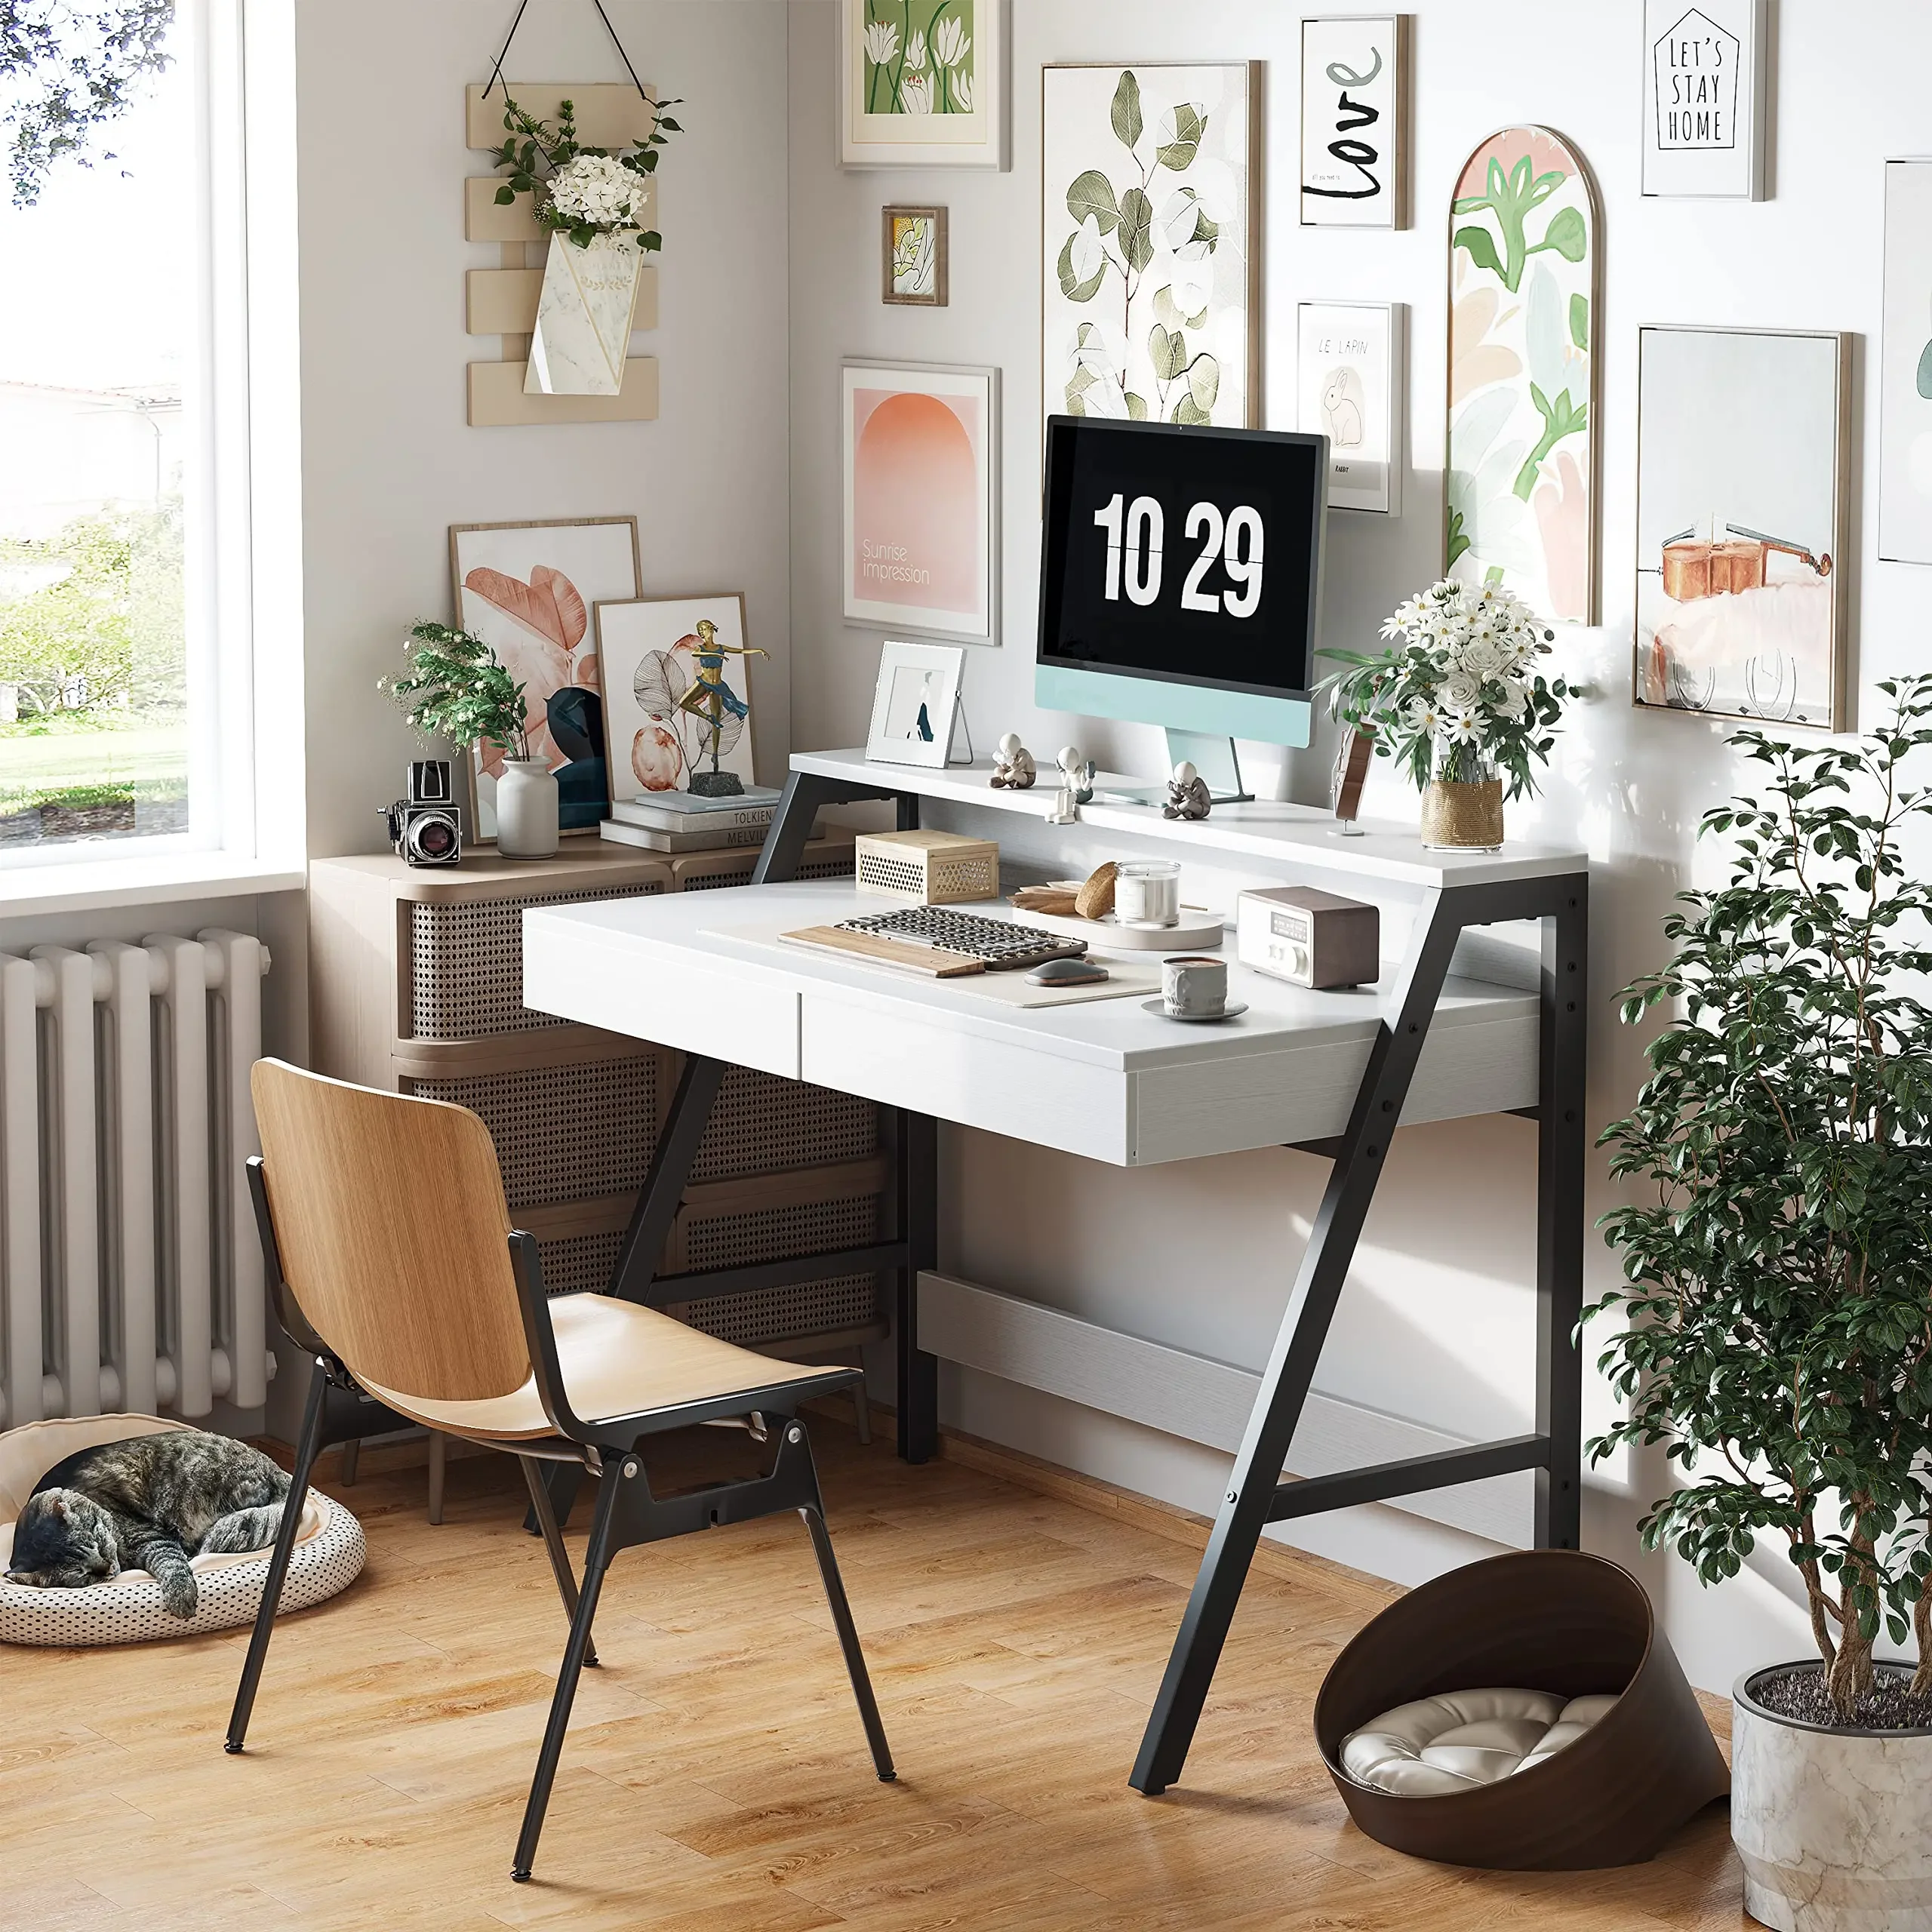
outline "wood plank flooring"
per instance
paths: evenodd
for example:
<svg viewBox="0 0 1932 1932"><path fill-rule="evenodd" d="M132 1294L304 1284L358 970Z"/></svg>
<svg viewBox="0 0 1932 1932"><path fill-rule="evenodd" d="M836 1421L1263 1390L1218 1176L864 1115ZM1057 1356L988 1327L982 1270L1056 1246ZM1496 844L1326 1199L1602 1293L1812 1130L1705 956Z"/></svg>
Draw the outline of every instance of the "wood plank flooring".
<svg viewBox="0 0 1932 1932"><path fill-rule="evenodd" d="M1281 1932L1507 1927L1623 1932L1745 1926L1724 1807L1709 1810L1651 1866L1587 1875L1484 1874L1408 1861L1364 1838L1349 1823L1314 1750L1307 1713L1326 1663L1388 1593L1331 1565L1279 1558L1250 1583L1183 1784L1150 1803L1124 1780L1196 1565L1194 1552L1129 1505L1099 1512L950 1459L914 1471L824 1420L814 1429L835 1540L900 1774L890 1786L873 1777L801 1525L780 1518L624 1553L608 1580L596 1632L604 1667L585 1675L533 1882L513 1886L508 1867L565 1629L540 1544L521 1534L521 1484L502 1458L452 1461L445 1524L425 1524L420 1471L370 1475L342 1494L368 1530L369 1567L350 1592L278 1629L245 1757L220 1749L246 1632L94 1652L0 1651L0 1932L192 1927L201 1932L568 1927L675 1932L1132 1932L1266 1927ZM707 1432L703 1453L743 1454L741 1444Z"/></svg>

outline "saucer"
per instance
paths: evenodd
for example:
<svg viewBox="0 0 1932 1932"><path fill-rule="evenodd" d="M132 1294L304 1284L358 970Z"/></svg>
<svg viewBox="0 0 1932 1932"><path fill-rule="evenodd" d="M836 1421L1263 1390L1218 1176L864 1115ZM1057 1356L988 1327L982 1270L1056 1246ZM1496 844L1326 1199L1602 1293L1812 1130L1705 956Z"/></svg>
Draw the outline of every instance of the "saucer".
<svg viewBox="0 0 1932 1932"><path fill-rule="evenodd" d="M1236 1017L1247 1011L1247 1003L1241 1001L1229 1001L1219 1011L1212 1014L1186 1014L1169 1012L1161 998L1156 998L1143 1002L1143 1010L1162 1017L1185 1023L1213 1023Z"/></svg>

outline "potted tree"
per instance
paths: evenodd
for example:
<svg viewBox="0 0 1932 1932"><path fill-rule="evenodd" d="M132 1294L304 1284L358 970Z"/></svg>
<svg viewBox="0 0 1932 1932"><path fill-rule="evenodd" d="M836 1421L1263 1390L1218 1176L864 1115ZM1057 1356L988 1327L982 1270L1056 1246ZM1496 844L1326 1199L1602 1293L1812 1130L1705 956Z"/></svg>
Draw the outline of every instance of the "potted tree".
<svg viewBox="0 0 1932 1932"><path fill-rule="evenodd" d="M1626 1022L1672 1001L1676 1016L1647 1048L1649 1072L1632 1113L1605 1131L1613 1175L1643 1184L1647 1198L1604 1216L1626 1281L1588 1312L1621 1321L1601 1360L1629 1411L1589 1447L1597 1460L1620 1445L1664 1444L1687 1479L1642 1520L1646 1546L1673 1545L1708 1585L1736 1575L1761 1536L1780 1540L1801 1580L1817 1657L1746 1672L1734 1689L1733 1823L1752 1916L1781 1928L1932 1927L1932 1609L1927 1454L1932 1447L1932 1006L1921 995L1932 965L1932 893L1922 859L1932 800L1923 757L1932 739L1932 677L1884 685L1892 715L1861 741L1794 746L1747 728L1731 740L1763 774L1762 790L1706 814L1702 829L1733 841L1728 884L1684 895L1665 927L1675 955L1623 995ZM1881 1641L1916 1645L1917 1668L1876 1658Z"/></svg>
<svg viewBox="0 0 1932 1932"><path fill-rule="evenodd" d="M525 688L503 666L488 642L461 629L426 620L413 626L405 645L408 667L401 677L379 680L379 688L392 694L415 730L424 737L443 737L464 751L481 743L496 746L504 755L495 793L498 851L504 857L536 859L555 856L559 835L558 787L555 777L543 761L530 755Z"/></svg>

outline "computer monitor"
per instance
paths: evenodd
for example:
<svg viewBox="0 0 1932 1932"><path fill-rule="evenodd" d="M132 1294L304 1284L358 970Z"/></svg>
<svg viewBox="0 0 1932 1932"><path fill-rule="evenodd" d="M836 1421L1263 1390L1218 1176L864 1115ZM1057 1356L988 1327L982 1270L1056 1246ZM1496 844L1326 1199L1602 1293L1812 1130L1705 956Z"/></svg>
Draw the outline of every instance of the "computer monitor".
<svg viewBox="0 0 1932 1932"><path fill-rule="evenodd" d="M1327 473L1327 438L1313 435L1054 416L1047 426L1041 591L1035 688L1041 707L1168 727L1171 734L1305 746L1310 740L1312 663L1316 632Z"/></svg>

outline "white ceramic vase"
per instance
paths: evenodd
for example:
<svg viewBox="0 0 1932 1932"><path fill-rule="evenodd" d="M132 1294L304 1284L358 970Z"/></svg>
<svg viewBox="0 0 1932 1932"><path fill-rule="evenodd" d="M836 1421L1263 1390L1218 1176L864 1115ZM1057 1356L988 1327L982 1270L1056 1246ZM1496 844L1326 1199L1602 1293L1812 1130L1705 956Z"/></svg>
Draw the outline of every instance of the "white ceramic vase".
<svg viewBox="0 0 1932 1932"><path fill-rule="evenodd" d="M555 774L540 761L507 759L497 777L494 800L499 854L506 858L540 859L551 857L558 851L559 834L559 789Z"/></svg>
<svg viewBox="0 0 1932 1932"><path fill-rule="evenodd" d="M552 234L526 373L525 393L608 396L620 391L643 258L633 234L626 232L595 237L587 247L579 248L562 235Z"/></svg>
<svg viewBox="0 0 1932 1932"><path fill-rule="evenodd" d="M1882 1733L1798 1724L1768 1711L1752 1694L1755 1684L1792 1666L1780 1666L1741 1676L1734 1690L1732 1832L1744 1870L1744 1908L1753 1919L1780 1932L1932 1932L1932 1730Z"/></svg>

